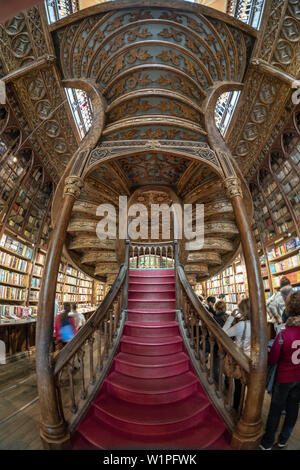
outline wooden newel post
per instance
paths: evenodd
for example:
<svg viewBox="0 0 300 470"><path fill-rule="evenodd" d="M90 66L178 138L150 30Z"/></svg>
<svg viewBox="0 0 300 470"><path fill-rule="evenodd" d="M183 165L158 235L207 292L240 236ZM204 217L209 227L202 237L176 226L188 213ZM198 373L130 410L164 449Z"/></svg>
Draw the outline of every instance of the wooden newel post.
<svg viewBox="0 0 300 470"><path fill-rule="evenodd" d="M57 276L61 259L62 251L66 236L67 229L71 215L73 206L80 193L83 183L80 177L76 176L68 176L65 181L64 196L56 225L52 233L49 248L47 254L41 288L38 310L36 341L36 357L37 379L41 413L41 424L40 433L43 444L46 449L65 449L70 447L70 443L69 436L65 421L60 407L55 384L53 371L54 365L50 359L50 348L53 336L54 318L54 306L56 291Z"/></svg>
<svg viewBox="0 0 300 470"><path fill-rule="evenodd" d="M257 447L260 441L262 434L262 422L261 417L262 407L265 390L265 385L267 362L267 327L264 290L256 247L248 217L245 207L239 179L236 177L229 177L225 179L225 187L227 195L230 199L234 210L236 221L240 234L247 274L252 315L251 318L251 354L250 375L247 394L245 404L242 415L233 434L231 444L234 449L253 449Z"/></svg>

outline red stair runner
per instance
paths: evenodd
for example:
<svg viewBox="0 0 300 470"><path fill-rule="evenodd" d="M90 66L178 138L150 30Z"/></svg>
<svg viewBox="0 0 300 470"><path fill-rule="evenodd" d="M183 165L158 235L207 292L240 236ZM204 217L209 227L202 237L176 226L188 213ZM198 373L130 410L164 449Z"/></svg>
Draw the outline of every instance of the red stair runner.
<svg viewBox="0 0 300 470"><path fill-rule="evenodd" d="M178 324L175 320L175 285L174 270L130 270L129 281L128 321L126 321L118 352L115 357L111 368L99 392L86 415L79 425L72 439L73 449L229 449L229 434L223 422L210 402L191 365L179 332Z"/></svg>

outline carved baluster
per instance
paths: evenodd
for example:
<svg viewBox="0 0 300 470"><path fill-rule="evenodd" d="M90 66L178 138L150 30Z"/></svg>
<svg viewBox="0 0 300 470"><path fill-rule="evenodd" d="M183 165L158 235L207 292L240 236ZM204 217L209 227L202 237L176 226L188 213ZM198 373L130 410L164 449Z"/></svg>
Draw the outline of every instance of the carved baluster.
<svg viewBox="0 0 300 470"><path fill-rule="evenodd" d="M202 353L200 357L201 357L201 366L202 370L206 370L206 343L207 329L204 323L202 321L201 334L201 343Z"/></svg>
<svg viewBox="0 0 300 470"><path fill-rule="evenodd" d="M224 384L224 360L225 354L223 349L221 345L219 343L218 345L218 351L219 363L218 380L217 389L216 393L219 398L223 396Z"/></svg>
<svg viewBox="0 0 300 470"><path fill-rule="evenodd" d="M210 332L209 331L209 336L210 352L210 356L209 363L210 361L209 368L208 381L211 385L214 381L214 362L215 356L214 352L215 344L215 339L212 333Z"/></svg>
<svg viewBox="0 0 300 470"><path fill-rule="evenodd" d="M159 267L162 268L162 248L160 245L159 249L160 257L160 263Z"/></svg>
<svg viewBox="0 0 300 470"><path fill-rule="evenodd" d="M190 327L191 325L190 334L190 345L193 349L195 347L194 340L195 334L194 336L194 331L195 325L194 316L192 316L190 320Z"/></svg>
<svg viewBox="0 0 300 470"><path fill-rule="evenodd" d="M70 391L71 405L71 411L74 415L77 412L78 408L76 404L75 394L74 383L73 375L74 373L74 361L75 357L74 356L68 364L69 387Z"/></svg>
<svg viewBox="0 0 300 470"><path fill-rule="evenodd" d="M114 312L113 333L113 337L115 337L117 329L118 319L118 315L120 304L120 299L118 296L117 300L114 305Z"/></svg>
<svg viewBox="0 0 300 470"><path fill-rule="evenodd" d="M90 383L93 384L95 383L95 379L94 364L94 355L93 357L94 349L93 347L95 339L94 336L95 335L91 335L89 339L88 340L89 348L90 366Z"/></svg>
<svg viewBox="0 0 300 470"><path fill-rule="evenodd" d="M104 357L107 358L108 356L108 322L107 313L105 317L104 318L104 322L103 320L104 326Z"/></svg>
<svg viewBox="0 0 300 470"><path fill-rule="evenodd" d="M227 392L225 401L225 405L226 409L231 410L233 406L234 390L234 385L233 370L234 366L233 365L233 360L232 358L228 353L227 358L228 356L229 371L226 372L230 374L228 375L227 375L229 383L229 386Z"/></svg>
<svg viewBox="0 0 300 470"><path fill-rule="evenodd" d="M170 247L171 257L171 267L174 267L174 252L172 244Z"/></svg>
<svg viewBox="0 0 300 470"><path fill-rule="evenodd" d="M99 334L98 352L98 358L99 370L102 370L103 366L103 359L102 342L102 331L103 323L101 323L98 330Z"/></svg>
<svg viewBox="0 0 300 470"><path fill-rule="evenodd" d="M137 247L137 268L141 267L140 266L140 249L141 248Z"/></svg>
<svg viewBox="0 0 300 470"><path fill-rule="evenodd" d="M246 391L247 380L246 375L244 371L242 371L241 384L242 384L241 389L239 405L238 410L238 416L240 416L241 415L243 410L244 404L245 399Z"/></svg>
<svg viewBox="0 0 300 470"><path fill-rule="evenodd" d="M114 308L112 304L110 311L109 312L109 349L111 348L113 335L113 318Z"/></svg>
<svg viewBox="0 0 300 470"><path fill-rule="evenodd" d="M79 355L80 365L80 373L81 391L81 398L84 399L86 398L87 394L85 384L85 379L84 374L85 368L84 361L85 351L84 346L79 350L78 357Z"/></svg>
<svg viewBox="0 0 300 470"><path fill-rule="evenodd" d="M196 329L196 335L195 342L196 340L195 349L195 357L198 359L200 359L199 348L200 339L199 334L199 320L197 316L196 321L195 327Z"/></svg>

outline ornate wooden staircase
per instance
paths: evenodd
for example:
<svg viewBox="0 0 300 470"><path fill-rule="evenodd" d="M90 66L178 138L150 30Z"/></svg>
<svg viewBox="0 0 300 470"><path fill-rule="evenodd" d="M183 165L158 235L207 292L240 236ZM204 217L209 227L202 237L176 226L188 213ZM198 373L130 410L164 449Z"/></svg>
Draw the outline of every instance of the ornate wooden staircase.
<svg viewBox="0 0 300 470"><path fill-rule="evenodd" d="M118 351L109 372L90 409L79 425L72 439L72 448L79 449L150 448L164 448L229 449L229 435L223 422L216 412L199 381L186 352L175 317L175 282L174 269L164 270L129 270L128 320L126 320Z"/></svg>

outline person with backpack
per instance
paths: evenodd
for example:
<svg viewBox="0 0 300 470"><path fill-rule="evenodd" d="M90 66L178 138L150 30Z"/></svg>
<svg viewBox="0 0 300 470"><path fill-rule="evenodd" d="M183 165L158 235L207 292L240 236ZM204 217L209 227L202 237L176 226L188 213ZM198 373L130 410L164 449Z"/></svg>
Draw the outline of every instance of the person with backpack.
<svg viewBox="0 0 300 470"><path fill-rule="evenodd" d="M54 329L55 335L55 341L59 346L60 350L64 346L69 342L70 342L77 332L77 330L74 318L70 317L69 314L71 311L71 307L70 303L64 303L64 308L63 312L57 315L55 319L55 325Z"/></svg>
<svg viewBox="0 0 300 470"><path fill-rule="evenodd" d="M286 310L287 320L285 324L285 328L275 338L268 357L268 364L273 365L277 364L277 368L274 387L272 393L272 397L265 432L260 445L260 449L265 450L271 450L275 440L275 435L281 418L282 410L286 410L283 426L278 437L277 446L280 448L285 447L297 421L300 401L300 290L290 292L286 302ZM281 333L281 345L280 342L280 335Z"/></svg>

